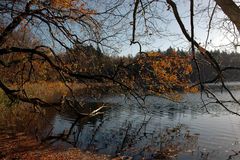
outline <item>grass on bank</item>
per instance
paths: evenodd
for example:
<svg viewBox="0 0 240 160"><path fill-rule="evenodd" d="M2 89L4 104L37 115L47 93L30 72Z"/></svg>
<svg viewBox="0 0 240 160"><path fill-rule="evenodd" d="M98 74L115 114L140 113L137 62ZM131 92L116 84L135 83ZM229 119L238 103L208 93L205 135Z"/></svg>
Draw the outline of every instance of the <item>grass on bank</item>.
<svg viewBox="0 0 240 160"><path fill-rule="evenodd" d="M78 149L56 150L48 146L41 145L39 141L35 138L33 134L29 133L29 128L32 128L34 132L34 128L40 128L43 124L39 121L43 121L44 111L43 108L41 114L35 112L34 107L28 104L18 102L12 103L1 89L0 92L0 159L20 159L41 159L43 160L48 159L52 160L67 159L104 159L109 159L109 157L102 155L98 155L90 153L84 152ZM59 100L61 96L69 94L69 90L63 83L59 82L46 82L42 81L37 83L28 83L24 85L24 88L30 97L37 97L41 98L46 101L50 102ZM75 91L83 89L87 86L73 83L69 85ZM12 85L11 87L17 87Z"/></svg>

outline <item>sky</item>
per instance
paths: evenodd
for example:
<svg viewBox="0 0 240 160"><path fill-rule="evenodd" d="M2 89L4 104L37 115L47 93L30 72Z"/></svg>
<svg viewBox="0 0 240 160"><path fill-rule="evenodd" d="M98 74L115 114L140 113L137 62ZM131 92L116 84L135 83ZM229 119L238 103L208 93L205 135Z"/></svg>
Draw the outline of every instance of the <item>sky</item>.
<svg viewBox="0 0 240 160"><path fill-rule="evenodd" d="M170 23L166 24L167 32L169 32L169 36L165 36L161 37L157 36L153 36L153 40L150 45L143 46L143 50L149 51L150 50L159 50L157 49L165 50L171 46L173 48L177 48L185 50L189 50L190 44L183 35L180 28L175 19L171 11L165 11L169 13L168 18L173 20ZM208 40L207 49L212 50L217 49L229 52L234 51L240 52L240 47L236 50L230 45L226 45L234 41L233 39L240 41L240 34L238 33L234 39L232 34L226 33L226 30L223 30L220 25L219 19L225 16L220 9L216 9L214 14L210 32ZM194 19L195 29L195 39L203 46L205 46L205 42L207 38L208 29L210 16L213 10L215 3L211 3L209 11L204 10L210 1L207 0L200 0L195 2L195 15ZM187 30L190 32L190 28L189 5L190 7L189 1L185 0L180 1L176 1L178 5L178 9ZM134 55L138 50L138 45L130 46L129 45L124 47L124 51L120 53L123 55L127 53ZM164 25L163 23L159 24L160 25Z"/></svg>
<svg viewBox="0 0 240 160"><path fill-rule="evenodd" d="M128 13L129 9L133 9L132 0L91 0L86 2L88 7L95 10L99 13L111 8L111 6L121 4L116 8L111 10L111 14L101 14L92 16L98 21L100 28L97 34L101 37L106 38L103 42L103 44L100 48L105 52L120 55L120 56L135 55L139 52L139 47L137 44L129 45L132 37L132 12ZM165 3L165 0L160 0L152 4L151 7L146 8L145 13L139 12L136 24L137 27L136 32L136 39L141 43L143 51L165 50L170 47L178 49L189 50L191 45L186 39L181 32L179 25L178 25L172 12ZM226 28L220 20L224 15L220 9L216 9L211 26L211 30L209 35L207 49L211 50L218 49L230 52L235 51L240 52L240 48L236 50L230 45L225 45L234 42L232 35L234 34L225 33L224 27ZM204 47L207 36L210 16L215 4L213 0L199 0L195 2L195 14L194 18L195 30L195 39ZM189 0L175 0L181 17L189 33L190 31L189 7L190 8ZM45 44L52 45L59 52L63 51L59 44L56 41L54 44L49 35L45 34L47 29L47 28L43 26L33 31L42 39ZM71 31L80 36L81 40L89 38L95 39L94 35L85 30L80 26L76 24L70 24ZM71 48L72 44L66 41L66 38L59 36L62 42L64 42ZM238 33L234 39L240 42L239 33ZM207 11L206 9L209 4L211 4ZM59 32L55 32L56 36ZM124 4L119 2L124 1Z"/></svg>

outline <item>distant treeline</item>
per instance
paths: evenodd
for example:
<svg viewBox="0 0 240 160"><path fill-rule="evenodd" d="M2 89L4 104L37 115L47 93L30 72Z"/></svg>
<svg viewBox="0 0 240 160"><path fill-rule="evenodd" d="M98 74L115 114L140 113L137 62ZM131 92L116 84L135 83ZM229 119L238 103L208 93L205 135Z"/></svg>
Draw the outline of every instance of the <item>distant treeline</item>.
<svg viewBox="0 0 240 160"><path fill-rule="evenodd" d="M133 72L137 72L139 68L135 67L130 67L132 66L127 64L131 64L136 63L136 61L139 56L139 53L135 56L124 56L120 57L116 56L110 56L103 54L99 48L95 49L91 46L84 47L78 46L78 47L75 46L66 54L70 56L66 56L65 60L72 57L76 61L70 61L80 68L77 70L95 73L96 72L111 75L116 71L116 67L120 64L124 64L129 67L128 69ZM190 76L191 82L195 82L199 80L199 76L198 75L200 70L200 76L203 82L204 81L210 80L216 76L217 74L213 68L210 64L201 54L197 52L196 54L196 58L198 62L199 68L198 72L195 62L191 61L191 63L193 70ZM240 54L234 52L228 53L226 51L214 50L210 52L216 60L221 68L228 67L240 67ZM183 57L187 57L191 56L188 51L178 50L174 49L170 47L168 49L163 51L159 50L153 52L165 55L167 56L172 54L173 52ZM240 81L240 70L230 70L223 73L225 81ZM133 70L136 69L136 71Z"/></svg>
<svg viewBox="0 0 240 160"><path fill-rule="evenodd" d="M199 81L199 77L198 75L200 70L200 76L202 81L207 81L213 79L217 74L216 72L209 62L198 52L196 52L196 58L198 62L199 67L199 71L197 70L196 63L192 61L191 64L193 68L193 71L190 77L191 81L194 82ZM240 53L223 51L217 50L213 50L209 52L211 53L211 55L215 58L221 68L230 67L239 67L240 69ZM223 73L224 79L227 81L240 81L240 70L234 69L236 70L229 70ZM167 55L173 52L174 50L177 54L182 55L189 55L189 52L177 49L177 50L172 49L174 48L169 47L168 49L164 51L158 50L159 53L167 54Z"/></svg>
<svg viewBox="0 0 240 160"><path fill-rule="evenodd" d="M210 51L211 55L215 58L221 68L230 67L240 67L240 54L232 52L233 53L228 53L224 51L214 50L215 51ZM196 55L197 60L198 59L200 71L200 76L202 80L203 81L207 81L213 79L217 74L213 67L210 64L206 59L204 59L202 55L198 53ZM222 73L225 81L240 81L240 70L235 69L233 70L228 70ZM194 82L198 80L198 72L196 68L196 66L194 62L192 62L193 70L191 77L192 82Z"/></svg>
<svg viewBox="0 0 240 160"><path fill-rule="evenodd" d="M135 56L121 56L123 57L115 56L110 56L106 54L102 53L99 47L95 48L92 46L75 45L64 53L59 53L57 58L50 53L49 54L50 59L63 67L66 67L70 70L84 74L90 74L94 75L98 74L112 76L116 76L117 79L123 79L132 75L137 75L141 69L146 75L154 77L154 74L151 73L154 69L149 66L146 61L145 65L142 60L140 65L139 60L144 54L138 54ZM36 81L40 80L49 81L54 81L59 80L62 78L60 74L45 61L38 56L37 55L31 56L24 54L9 54L1 57L0 62L3 64L0 64L0 75L3 80L7 82L17 83L25 81ZM216 50L210 52L216 59L220 66L223 67L229 66L240 67L240 54L234 53L227 53L223 51ZM209 80L216 76L216 73L210 64L205 60L201 54L196 53L196 58L198 59L200 71L200 76L204 82L204 80ZM175 50L170 48L165 51L154 51L155 54L170 56L174 53L183 59L191 57L188 52L181 50ZM227 81L240 81L240 71L236 70L230 70L232 71L225 72L224 76ZM188 62L192 65L192 72L189 77L192 83L198 81L198 72L195 64L192 60ZM140 75L140 81L146 81L145 77L141 79L142 75ZM73 81L70 77L68 81Z"/></svg>

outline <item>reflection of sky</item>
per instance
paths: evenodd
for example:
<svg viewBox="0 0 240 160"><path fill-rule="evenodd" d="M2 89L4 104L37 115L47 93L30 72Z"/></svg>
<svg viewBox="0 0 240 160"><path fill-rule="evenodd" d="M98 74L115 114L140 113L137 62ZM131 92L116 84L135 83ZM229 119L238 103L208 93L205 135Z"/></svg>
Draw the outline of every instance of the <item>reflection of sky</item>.
<svg viewBox="0 0 240 160"><path fill-rule="evenodd" d="M159 1L151 4L151 7L147 8L145 16L152 21L150 21L145 23L142 14L139 14L137 21L136 39L141 42L143 51L156 50L165 50L169 47L177 48L187 50L190 48L190 43L186 41L186 39L181 32L180 28L175 19L172 12L163 1ZM126 0L123 4L119 5L118 9L113 10L114 17L112 14L109 18L107 14L103 14L94 16L102 27L99 33L100 36L109 38L106 40L102 41L105 46L101 49L105 52L111 52L108 47L113 47L117 49L121 55L127 55L129 54L134 55L140 50L137 44L130 46L132 26L130 24L132 20L132 12L127 15L118 23L120 16L116 16L127 14L128 10L134 7L129 5L130 1ZM195 2L195 38L201 45L205 45L207 34L207 30L210 16L214 6L213 0L210 4L209 10L206 10L210 0L200 0ZM224 15L217 8L217 12L214 16L214 20L211 27L212 28L211 33L209 36L207 49L211 50L214 49L218 49L231 51L234 49L227 46L222 46L234 41L231 34L225 34L223 30L219 30L221 23L216 20ZM189 0L176 0L179 12L188 32L190 32L189 4ZM87 2L91 8L95 8L99 13L122 1L91 0ZM72 32L79 35L83 41L87 37L94 39L93 34L85 34L84 30L79 25L70 25ZM48 35L42 34L46 28L42 27L43 32L39 30L35 32L48 44L53 46L57 50L61 50L58 43L50 43ZM71 47L70 43L64 38L60 36L62 42L66 42L67 45ZM155 29L160 30L159 34ZM118 34L113 35L114 32Z"/></svg>
<svg viewBox="0 0 240 160"><path fill-rule="evenodd" d="M133 138L133 146L139 148L148 146L158 146L156 142L162 139L158 136L165 132L165 128L171 128L181 124L194 135L198 134L197 147L191 148L189 149L198 150L191 154L189 159L198 159L198 153L202 152L209 153L209 159L226 159L232 153L231 150L238 151L240 142L240 129L239 124L240 120L238 116L234 116L216 104L208 107L211 114L209 114L200 109L202 105L199 94L189 94L184 96L182 103L175 103L168 100L157 97L158 96L147 97L146 102L143 104L148 108L149 113L144 112L141 108L137 106L137 102L133 99L127 100L119 96L114 96L104 97L101 101L108 103L113 103L113 107L104 114L103 118L96 118L95 122L83 124L81 129L77 124L76 128L80 131L80 135L78 138L78 147L85 149L89 149L91 143L95 148L97 152L114 155L116 150L121 144L128 128L128 138ZM54 126L55 126L54 133L62 133L63 130L69 127L72 121L63 116L58 115L53 122ZM219 94L221 93L216 93L223 98L227 98L226 93ZM142 124L147 124L138 132L138 131ZM186 155L182 156L183 157L177 159L186 159ZM236 108L239 106L232 106L232 108ZM237 90L236 94L240 92ZM150 117L152 118L148 121L147 121Z"/></svg>
<svg viewBox="0 0 240 160"><path fill-rule="evenodd" d="M72 122L71 121L67 121L63 119L62 118L60 115L56 115L52 123L53 125L54 123L54 128L53 132L56 133L62 133L66 130L68 130L71 126Z"/></svg>

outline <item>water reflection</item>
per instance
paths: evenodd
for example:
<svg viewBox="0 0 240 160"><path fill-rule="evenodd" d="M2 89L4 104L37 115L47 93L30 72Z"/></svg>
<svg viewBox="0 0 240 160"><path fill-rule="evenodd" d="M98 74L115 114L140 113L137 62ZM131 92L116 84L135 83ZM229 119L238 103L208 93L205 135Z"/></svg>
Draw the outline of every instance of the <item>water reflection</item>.
<svg viewBox="0 0 240 160"><path fill-rule="evenodd" d="M235 159L239 159L240 141L240 117L235 116L230 114L217 105L210 106L209 109L211 114L207 114L202 105L198 95L186 95L184 99L179 103L175 103L158 97L148 97L143 105L145 109L140 108L137 102L133 99L126 100L125 98L120 96L106 97L94 101L90 100L89 106L90 110L94 109L97 105L106 105L112 107L105 111L104 115L100 115L91 118L79 117L69 109L61 113L50 110L46 111L46 116L52 127L46 125L39 129L38 133L43 141L51 144L55 146L62 145L66 147L71 146L79 147L83 150L89 150L95 152L107 154L114 156L121 155L130 156L135 159L139 159L143 157L146 159L176 159L180 160L193 159L214 159L218 160ZM228 105L237 111L239 109L233 105Z"/></svg>
<svg viewBox="0 0 240 160"><path fill-rule="evenodd" d="M138 159L145 157L147 159L167 159L175 157L181 152L193 152L197 146L198 135L190 133L186 126L179 124L176 127L172 128L167 127L167 128L150 132L147 129L149 123L151 119L151 117L143 120L141 124L134 124L134 122L126 121L120 126L118 126L118 130L114 129L104 128L104 124L108 121L102 117L97 118L100 121L88 121L88 123L84 125L82 119L77 118L72 124L70 128L66 133L62 133L54 136L49 136L44 139L45 142L48 141L52 144L57 142L59 145L59 140L73 145L81 148L87 150L100 153L105 153L109 154L113 156L125 155Z"/></svg>

